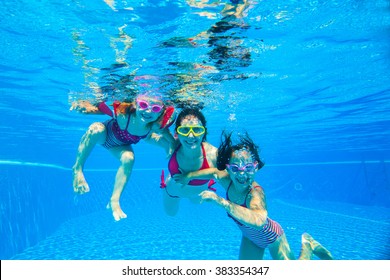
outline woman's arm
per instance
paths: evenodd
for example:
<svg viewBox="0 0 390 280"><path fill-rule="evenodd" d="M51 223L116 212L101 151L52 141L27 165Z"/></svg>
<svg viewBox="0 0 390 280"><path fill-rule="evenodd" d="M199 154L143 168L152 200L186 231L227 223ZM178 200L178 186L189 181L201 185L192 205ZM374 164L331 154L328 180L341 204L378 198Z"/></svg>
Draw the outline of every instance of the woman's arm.
<svg viewBox="0 0 390 280"><path fill-rule="evenodd" d="M265 204L265 198L263 190L260 188L255 188L251 191L250 198L249 208L243 207L221 197L216 194L216 193L208 191L204 191L200 194L202 201L209 201L213 202L222 207L232 216L241 223L253 228L259 229L263 226L266 221L268 215Z"/></svg>

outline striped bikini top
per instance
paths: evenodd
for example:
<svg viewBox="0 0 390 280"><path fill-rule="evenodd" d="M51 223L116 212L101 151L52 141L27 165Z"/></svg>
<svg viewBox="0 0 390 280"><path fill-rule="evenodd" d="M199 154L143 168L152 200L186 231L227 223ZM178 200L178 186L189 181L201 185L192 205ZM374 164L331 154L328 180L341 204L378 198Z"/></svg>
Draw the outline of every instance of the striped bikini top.
<svg viewBox="0 0 390 280"><path fill-rule="evenodd" d="M262 228L258 229L253 228L241 223L236 219L228 213L226 214L237 224L243 235L250 240L257 246L261 248L267 248L268 245L276 241L277 238L283 234L283 230L281 226L275 221L267 217L266 221ZM245 197L244 203L239 206L247 208L246 203L247 198L252 189L251 187ZM226 192L226 199L230 201L228 196L228 192L232 183L231 181ZM252 188L262 188L259 186L255 186Z"/></svg>

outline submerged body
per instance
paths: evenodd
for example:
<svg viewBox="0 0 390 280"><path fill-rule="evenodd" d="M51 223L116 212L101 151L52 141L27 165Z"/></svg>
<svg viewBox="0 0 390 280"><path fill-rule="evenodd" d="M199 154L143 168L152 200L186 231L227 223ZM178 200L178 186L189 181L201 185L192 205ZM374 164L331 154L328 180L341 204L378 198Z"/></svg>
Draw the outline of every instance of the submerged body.
<svg viewBox="0 0 390 280"><path fill-rule="evenodd" d="M83 168L86 161L95 146L99 144L106 148L110 153L120 161L120 166L116 174L113 191L107 207L111 209L115 220L118 221L127 216L120 207L120 197L130 177L133 168L135 157L132 145L136 144L143 139L151 143L156 143L164 147L169 143L175 141L167 128L162 127L161 121L164 117L165 109L162 100L151 97L143 96L137 98L136 104L130 103L124 103L114 106L114 114L103 104L96 106L86 103L75 105L76 109L88 113L103 113L111 116L112 118L104 122L96 122L92 124L82 138L78 148L76 161L73 167L73 188L76 193L83 194L89 191L89 186L84 176ZM158 134L161 137L153 137Z"/></svg>
<svg viewBox="0 0 390 280"><path fill-rule="evenodd" d="M164 208L167 214L173 216L178 212L180 201L183 197L195 203L200 203L199 194L205 190L212 190L213 180L209 179L196 179L178 183L174 178L183 173L211 168L216 166L216 156L217 148L206 142L206 121L202 113L196 109L186 108L178 116L176 121L177 147L171 156L168 165L169 175L165 182L162 177L161 187L163 190L163 202Z"/></svg>
<svg viewBox="0 0 390 280"><path fill-rule="evenodd" d="M217 180L226 191L226 198L222 198L213 192L205 191L200 194L202 201L208 201L220 206L226 210L228 215L237 225L242 233L242 237L239 256L240 259L263 259L265 250L268 249L273 259L284 260L290 260L295 258L282 227L275 221L268 216L264 190L259 184L254 181L255 174L264 164L260 159L258 154L257 147L248 136L240 137L241 141L236 145L232 145L231 135L225 135L225 139L218 148L217 168L211 168L178 176L177 181L185 181L195 179L216 178ZM313 254L317 256L321 259L333 259L330 252L305 232L302 236L302 242L301 251L298 259L304 260L312 259Z"/></svg>

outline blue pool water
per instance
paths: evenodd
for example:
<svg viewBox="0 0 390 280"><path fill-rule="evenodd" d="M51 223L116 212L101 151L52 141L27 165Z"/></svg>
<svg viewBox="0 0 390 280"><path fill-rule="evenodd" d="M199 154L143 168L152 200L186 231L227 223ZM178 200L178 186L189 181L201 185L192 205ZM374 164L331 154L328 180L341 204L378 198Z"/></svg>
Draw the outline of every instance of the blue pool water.
<svg viewBox="0 0 390 280"><path fill-rule="evenodd" d="M208 204L195 205L187 201L181 202L179 215L169 218L163 211L159 181L161 169L166 169L167 160L161 150L143 143L134 146L136 157L135 169L122 199L122 206L129 218L116 223L106 208L118 163L102 147L96 147L87 162L85 174L92 191L82 197L73 194L71 170L80 138L91 122L105 120L104 116L86 116L69 110L71 102L78 99L122 99L131 91L157 90L177 103L187 100L202 102L208 123L208 142L218 146L221 130L248 131L261 148L261 156L266 164L255 178L266 190L269 215L283 226L294 253L299 254L301 233L308 232L330 250L337 260L369 260L390 259L390 111L389 2L383 1L251 1L243 13L227 16L224 11L229 1L203 1L210 5L197 6L201 1L91 1L68 0L48 1L6 0L0 8L1 21L0 106L2 112L0 142L0 259L220 259L224 260L237 259L241 234L223 210ZM138 77L149 75L159 78L137 83L124 79L133 74ZM103 89L103 97L92 90L97 84Z"/></svg>

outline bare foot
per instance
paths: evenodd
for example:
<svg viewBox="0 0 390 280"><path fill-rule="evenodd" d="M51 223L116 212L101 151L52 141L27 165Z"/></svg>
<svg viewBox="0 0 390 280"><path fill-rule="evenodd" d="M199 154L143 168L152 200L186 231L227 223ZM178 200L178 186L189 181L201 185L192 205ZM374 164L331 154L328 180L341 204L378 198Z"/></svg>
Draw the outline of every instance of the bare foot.
<svg viewBox="0 0 390 280"><path fill-rule="evenodd" d="M312 236L307 233L304 233L302 236L302 240L305 239L308 243L309 241L312 250L315 255L319 258L323 260L333 260L333 257L329 251L318 242L311 237Z"/></svg>
<svg viewBox="0 0 390 280"><path fill-rule="evenodd" d="M127 216L122 210L120 206L118 201L110 201L107 205L107 209L111 209L112 211L113 216L116 222L122 219L127 218Z"/></svg>
<svg viewBox="0 0 390 280"><path fill-rule="evenodd" d="M305 233L301 236L302 246L300 255L299 259L302 260L311 260L313 257L313 251L310 242L311 236Z"/></svg>
<svg viewBox="0 0 390 280"><path fill-rule="evenodd" d="M86 193L90 191L89 186L85 179L83 172L81 170L79 171L73 170L73 186L74 192L79 193L77 194L82 194Z"/></svg>

